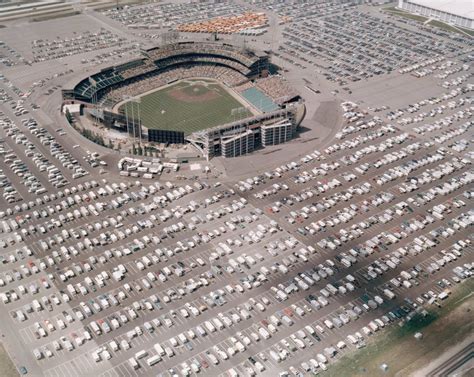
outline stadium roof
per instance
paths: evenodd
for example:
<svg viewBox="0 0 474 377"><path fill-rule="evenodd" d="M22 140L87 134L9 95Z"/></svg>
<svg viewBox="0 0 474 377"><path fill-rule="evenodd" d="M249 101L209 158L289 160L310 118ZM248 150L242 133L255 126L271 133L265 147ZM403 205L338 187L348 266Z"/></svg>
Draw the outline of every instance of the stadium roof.
<svg viewBox="0 0 474 377"><path fill-rule="evenodd" d="M471 0L407 0L411 3L437 10L447 13L452 14L474 20L474 2Z"/></svg>

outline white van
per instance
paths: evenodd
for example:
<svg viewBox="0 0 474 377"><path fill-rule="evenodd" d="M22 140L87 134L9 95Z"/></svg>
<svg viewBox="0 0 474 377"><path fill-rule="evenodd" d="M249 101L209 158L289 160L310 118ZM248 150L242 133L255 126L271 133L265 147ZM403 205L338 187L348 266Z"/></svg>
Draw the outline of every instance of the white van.
<svg viewBox="0 0 474 377"><path fill-rule="evenodd" d="M131 357L132 358L128 359L128 362L131 368L135 370L139 368L139 365L135 358Z"/></svg>
<svg viewBox="0 0 474 377"><path fill-rule="evenodd" d="M152 357L147 359L147 362L148 366L152 366L159 362L160 360L161 362L161 356L157 355L153 356Z"/></svg>
<svg viewBox="0 0 474 377"><path fill-rule="evenodd" d="M162 346L158 343L157 342L154 346L155 351L161 356L162 356L166 353L165 352Z"/></svg>

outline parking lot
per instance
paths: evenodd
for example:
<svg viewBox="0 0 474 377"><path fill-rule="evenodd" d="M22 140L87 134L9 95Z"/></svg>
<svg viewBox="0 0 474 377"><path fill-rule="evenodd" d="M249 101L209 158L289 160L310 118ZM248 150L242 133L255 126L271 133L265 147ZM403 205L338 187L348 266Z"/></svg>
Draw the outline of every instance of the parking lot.
<svg viewBox="0 0 474 377"><path fill-rule="evenodd" d="M288 72L308 79L294 85L316 102L335 101L341 121L330 131L331 140L303 137L267 156L255 152L255 173L243 177L198 175L190 179L150 180L121 177L117 168L103 160L119 161L123 156L85 140L58 115L57 88L82 67L81 58L96 59L102 42L113 48L128 46L134 35L116 25L155 25L156 18L142 19L149 7L170 16L168 27L195 20L196 11L179 4L134 6L93 16L104 28L91 35L78 27L71 37L50 37L18 47L10 34L5 48L13 55L2 63L11 66L0 79L0 289L3 341L19 372L50 377L75 376L254 376L305 376L323 371L347 352L365 347L375 333L408 320L421 310L442 304L455 287L472 278L473 169L472 41L445 33L440 35L382 19L375 8L355 7L343 1L333 5L309 3L302 14L300 5L285 6L281 1L257 1L234 6L228 1L215 10L219 16L263 9L282 18L278 27L283 36L274 54ZM38 77L41 65L60 64L65 74L55 76L49 71ZM33 60L24 77L18 77L17 65L24 63L23 55ZM210 18L211 2L200 4L202 20ZM314 114L308 112L304 127L314 126ZM78 62L62 65L62 52ZM32 96L26 94L32 81L39 82ZM321 94L310 80L325 82ZM384 86L394 83L392 95Z"/></svg>
<svg viewBox="0 0 474 377"><path fill-rule="evenodd" d="M420 139L420 130L403 130L407 125L387 125L382 118L366 115L353 103L342 103L347 124L332 145L258 176L234 183L161 183L145 184L74 176L74 169L83 165L66 157L64 167L34 132L39 126L32 121L5 123L5 175L22 196L15 208L1 213L5 237L3 243L2 299L10 320L18 330L18 342L32 351L24 360L39 359L33 364L47 376L80 375L98 372L105 376L146 374L158 367L167 374L212 373L269 374L292 367L300 371L324 369L329 361L353 347L362 347L370 334L412 312L418 305L440 301L448 288L470 274L471 185L473 177L469 161L462 152L451 149L447 138ZM36 190L46 189L41 199L27 203L30 193L7 159L11 153L26 153L19 147L44 152L42 163L56 167L65 180L33 173L41 166L28 162L26 171L39 178ZM470 104L460 92L457 105L437 115L440 119L464 111L463 116L451 116L452 123L428 132L447 135L445 129L463 123L469 131ZM315 349L315 357L300 356L302 349ZM433 105L452 100L450 96ZM29 115L18 113L12 119Z"/></svg>

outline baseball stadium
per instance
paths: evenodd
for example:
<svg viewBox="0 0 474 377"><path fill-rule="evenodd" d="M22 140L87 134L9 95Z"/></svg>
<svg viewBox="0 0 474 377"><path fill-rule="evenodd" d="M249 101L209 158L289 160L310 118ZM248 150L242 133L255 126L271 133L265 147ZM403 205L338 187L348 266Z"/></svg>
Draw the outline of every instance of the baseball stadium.
<svg viewBox="0 0 474 377"><path fill-rule="evenodd" d="M69 88L62 90L64 103L80 103L85 105L89 115L97 119L107 127L117 129L149 142L170 143L192 143L208 158L216 156L233 157L249 153L259 147L283 143L295 136L301 111L301 98L280 74L270 74L269 54L242 49L229 44L210 42L180 42L142 51L144 57L126 63L104 69L83 79Z"/></svg>

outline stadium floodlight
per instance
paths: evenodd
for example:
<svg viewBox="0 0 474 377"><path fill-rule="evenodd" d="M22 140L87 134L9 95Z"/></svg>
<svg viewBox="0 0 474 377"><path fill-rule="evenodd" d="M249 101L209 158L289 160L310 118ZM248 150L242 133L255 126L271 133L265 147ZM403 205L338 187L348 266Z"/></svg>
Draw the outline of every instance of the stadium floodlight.
<svg viewBox="0 0 474 377"><path fill-rule="evenodd" d="M129 102L133 103L133 104L137 104L137 108L138 126L138 141L140 148L141 146L141 135L142 137L141 130L141 123L140 110L141 98L139 97L130 97ZM133 125L134 137L137 137L137 132L135 124L134 110L135 106L133 105L132 106L132 111Z"/></svg>
<svg viewBox="0 0 474 377"><path fill-rule="evenodd" d="M125 115L127 131L127 134L129 134L129 127L128 110L126 105L124 106L125 110ZM126 101L131 97L127 95L123 95L122 98L125 102Z"/></svg>
<svg viewBox="0 0 474 377"><path fill-rule="evenodd" d="M136 139L136 130L135 121L134 110L134 106L131 106L131 111L132 123L131 121L132 126L133 138ZM125 105L125 113L126 119L127 133L129 133L129 127L130 121L129 123L128 107L126 103ZM134 98L136 98L128 95L123 95L122 98L125 101L135 103Z"/></svg>
<svg viewBox="0 0 474 377"><path fill-rule="evenodd" d="M241 120L243 116L243 114L245 114L247 109L244 107L238 107L231 109L231 115L234 119L235 122L237 117L239 118L236 120Z"/></svg>

